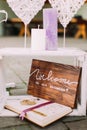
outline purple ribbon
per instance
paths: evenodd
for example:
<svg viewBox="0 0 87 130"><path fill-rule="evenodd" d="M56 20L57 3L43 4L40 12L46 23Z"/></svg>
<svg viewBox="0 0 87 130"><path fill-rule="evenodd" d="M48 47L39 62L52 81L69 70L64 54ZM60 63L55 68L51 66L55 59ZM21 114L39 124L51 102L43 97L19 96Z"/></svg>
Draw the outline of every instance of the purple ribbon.
<svg viewBox="0 0 87 130"><path fill-rule="evenodd" d="M34 109L42 107L49 104L54 103L52 101L48 101L48 102L43 103L33 107L26 109L22 111L19 117L23 120L27 112L34 110Z"/></svg>

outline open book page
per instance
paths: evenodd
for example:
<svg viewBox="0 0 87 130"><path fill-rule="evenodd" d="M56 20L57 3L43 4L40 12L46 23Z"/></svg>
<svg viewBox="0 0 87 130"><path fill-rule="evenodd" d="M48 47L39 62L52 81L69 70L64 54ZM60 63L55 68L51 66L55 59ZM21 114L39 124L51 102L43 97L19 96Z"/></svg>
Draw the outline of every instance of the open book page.
<svg viewBox="0 0 87 130"><path fill-rule="evenodd" d="M48 105L44 105L35 109L30 110L32 111L27 111L25 117L26 118L31 121L37 124L42 127L43 127L49 124L62 117L70 113L71 111L72 113L72 109L69 107L56 103L52 103L54 102L50 103L46 104ZM30 108L35 107L39 105L44 104L48 102L49 101L41 98L38 98L30 95L26 96L23 96L25 97L19 99L19 100L14 99L12 100L8 99L6 104L5 107L10 110L15 112L16 113L20 114L19 115L25 110Z"/></svg>

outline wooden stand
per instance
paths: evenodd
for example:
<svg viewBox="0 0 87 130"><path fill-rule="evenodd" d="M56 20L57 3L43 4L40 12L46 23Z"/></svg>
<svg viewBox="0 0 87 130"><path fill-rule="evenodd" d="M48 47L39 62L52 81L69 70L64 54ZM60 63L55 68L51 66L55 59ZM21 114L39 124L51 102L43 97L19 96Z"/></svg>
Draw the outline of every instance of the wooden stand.
<svg viewBox="0 0 87 130"><path fill-rule="evenodd" d="M53 57L63 57L67 59L67 57L69 57L73 58L74 64L76 66L81 66L82 68L81 86L79 95L80 99L80 100L77 104L77 108L73 110L72 114L69 115L86 115L86 98L87 100L86 96L87 88L86 90L87 86L87 61L85 59L85 55L86 57L87 53L81 50L74 48L58 48L58 50L56 51L32 51L32 50L28 48L24 49L26 48L2 48L4 49L0 49L0 55L4 57L3 58L7 56L17 56L15 57L22 56L38 56ZM1 68L2 70L2 65ZM2 81L3 83L3 80Z"/></svg>

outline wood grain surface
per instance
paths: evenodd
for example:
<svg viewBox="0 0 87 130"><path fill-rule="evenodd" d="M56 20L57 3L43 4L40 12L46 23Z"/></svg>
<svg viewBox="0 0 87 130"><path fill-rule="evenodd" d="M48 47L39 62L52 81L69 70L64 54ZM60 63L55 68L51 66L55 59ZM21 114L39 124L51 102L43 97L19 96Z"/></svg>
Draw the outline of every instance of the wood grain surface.
<svg viewBox="0 0 87 130"><path fill-rule="evenodd" d="M56 63L45 61L33 59L32 62L30 74L29 78L28 89L28 94L30 94L34 96L42 98L56 102L73 108L75 104L76 95L77 95L78 86L80 78L81 73L81 69L80 67L76 67L71 65L67 65L58 63Z"/></svg>

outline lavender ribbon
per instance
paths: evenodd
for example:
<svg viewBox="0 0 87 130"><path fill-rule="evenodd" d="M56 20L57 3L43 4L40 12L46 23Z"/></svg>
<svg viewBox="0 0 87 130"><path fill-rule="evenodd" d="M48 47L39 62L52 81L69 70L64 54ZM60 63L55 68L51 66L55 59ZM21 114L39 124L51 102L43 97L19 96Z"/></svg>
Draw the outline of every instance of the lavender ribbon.
<svg viewBox="0 0 87 130"><path fill-rule="evenodd" d="M43 103L33 107L26 109L22 111L19 117L23 120L27 112L34 110L34 109L42 107L49 104L54 103L52 101L48 101L48 102Z"/></svg>

